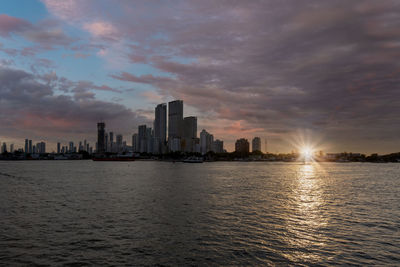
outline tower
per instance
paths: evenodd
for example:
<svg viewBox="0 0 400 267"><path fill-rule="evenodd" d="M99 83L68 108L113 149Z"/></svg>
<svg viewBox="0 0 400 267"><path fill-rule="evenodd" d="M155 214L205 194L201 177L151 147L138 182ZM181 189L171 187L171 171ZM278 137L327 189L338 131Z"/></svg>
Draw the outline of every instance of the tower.
<svg viewBox="0 0 400 267"><path fill-rule="evenodd" d="M98 124L97 122L98 138L97 137L98 148L97 153L104 153L105 151L105 123L103 122L99 122Z"/></svg>

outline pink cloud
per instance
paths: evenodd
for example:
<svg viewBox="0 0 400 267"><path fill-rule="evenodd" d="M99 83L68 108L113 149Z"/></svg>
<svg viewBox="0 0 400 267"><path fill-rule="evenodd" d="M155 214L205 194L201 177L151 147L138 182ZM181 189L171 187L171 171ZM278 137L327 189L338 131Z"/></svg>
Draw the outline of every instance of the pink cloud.
<svg viewBox="0 0 400 267"><path fill-rule="evenodd" d="M25 20L14 17L9 16L5 14L0 14L0 35L4 37L9 36L10 33L15 32L23 31L33 26L30 23Z"/></svg>

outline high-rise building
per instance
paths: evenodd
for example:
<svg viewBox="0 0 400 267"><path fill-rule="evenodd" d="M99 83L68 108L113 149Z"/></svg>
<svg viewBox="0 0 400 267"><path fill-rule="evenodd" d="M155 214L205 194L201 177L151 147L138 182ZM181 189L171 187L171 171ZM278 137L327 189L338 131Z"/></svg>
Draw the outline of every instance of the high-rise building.
<svg viewBox="0 0 400 267"><path fill-rule="evenodd" d="M249 143L247 139L241 138L242 139L238 139L235 144L235 152L242 153L249 153Z"/></svg>
<svg viewBox="0 0 400 267"><path fill-rule="evenodd" d="M29 152L28 143L28 139L25 139L25 148L24 152L27 153Z"/></svg>
<svg viewBox="0 0 400 267"><path fill-rule="evenodd" d="M132 152L139 152L138 145L138 134L136 133L132 135Z"/></svg>
<svg viewBox="0 0 400 267"><path fill-rule="evenodd" d="M98 136L97 140L98 148L97 153L104 153L105 151L105 123L103 122L99 122L98 124L97 122Z"/></svg>
<svg viewBox="0 0 400 267"><path fill-rule="evenodd" d="M41 143L37 143L36 147L36 151L38 154L42 154L46 153L46 147L45 142L39 142Z"/></svg>
<svg viewBox="0 0 400 267"><path fill-rule="evenodd" d="M205 130L203 129L200 134L200 151L203 155L210 151L212 151L213 137L213 135L209 133Z"/></svg>
<svg viewBox="0 0 400 267"><path fill-rule="evenodd" d="M222 153L224 152L223 145L223 141L222 141L218 139L216 139L213 143L212 147L212 151L216 153Z"/></svg>
<svg viewBox="0 0 400 267"><path fill-rule="evenodd" d="M122 152L123 148L122 143L123 145L123 136L120 134L119 133L116 137L116 145L118 154L120 152Z"/></svg>
<svg viewBox="0 0 400 267"><path fill-rule="evenodd" d="M110 151L109 142L108 135L106 131L105 135L104 140L105 138L105 146L104 144L105 148L105 152L109 152Z"/></svg>
<svg viewBox="0 0 400 267"><path fill-rule="evenodd" d="M10 144L10 152L13 153L14 151L14 144Z"/></svg>
<svg viewBox="0 0 400 267"><path fill-rule="evenodd" d="M114 148L113 145L114 147L114 133L112 132L110 132L109 135L110 140L109 145L109 151L112 152L113 152Z"/></svg>
<svg viewBox="0 0 400 267"><path fill-rule="evenodd" d="M60 142L57 142L57 154L60 154L61 150L60 149L61 145Z"/></svg>
<svg viewBox="0 0 400 267"><path fill-rule="evenodd" d="M193 116L188 116L190 117L185 117L183 121L183 137L192 138L197 138L197 117Z"/></svg>
<svg viewBox="0 0 400 267"><path fill-rule="evenodd" d="M194 147L195 141L193 140L197 138L197 117L191 116L189 117L185 117L183 120L183 135L182 150L186 152L194 152Z"/></svg>
<svg viewBox="0 0 400 267"><path fill-rule="evenodd" d="M141 125L139 126L138 127L138 137L139 143L138 141L139 148L139 152L142 153L147 152L147 144L146 135L147 137L146 125Z"/></svg>
<svg viewBox="0 0 400 267"><path fill-rule="evenodd" d="M157 105L155 109L154 131L154 142L153 153L157 154L161 154L163 152L163 148L166 142L167 126L167 106L166 102L161 104Z"/></svg>
<svg viewBox="0 0 400 267"><path fill-rule="evenodd" d="M69 153L73 153L74 151L74 142L70 141L69 144L68 154Z"/></svg>
<svg viewBox="0 0 400 267"><path fill-rule="evenodd" d="M153 134L152 128L148 128L150 127L146 128L146 143L147 141L146 148L146 152L149 153L153 153L153 147L154 143Z"/></svg>
<svg viewBox="0 0 400 267"><path fill-rule="evenodd" d="M3 142L1 149L1 153L7 152L7 146L5 142Z"/></svg>
<svg viewBox="0 0 400 267"><path fill-rule="evenodd" d="M33 150L32 149L32 140L29 140L28 144L29 142L28 149L28 153L31 154L32 154Z"/></svg>
<svg viewBox="0 0 400 267"><path fill-rule="evenodd" d="M261 141L260 137L254 137L252 141L252 152L259 151L261 151Z"/></svg>
<svg viewBox="0 0 400 267"><path fill-rule="evenodd" d="M183 113L183 101L181 100L176 100L168 103L168 139L177 138L181 138L182 136Z"/></svg>

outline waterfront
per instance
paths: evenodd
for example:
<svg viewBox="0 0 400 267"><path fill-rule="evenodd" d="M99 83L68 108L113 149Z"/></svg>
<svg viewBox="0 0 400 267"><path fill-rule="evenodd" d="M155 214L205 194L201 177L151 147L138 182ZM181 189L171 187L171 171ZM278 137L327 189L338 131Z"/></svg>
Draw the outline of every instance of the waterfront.
<svg viewBox="0 0 400 267"><path fill-rule="evenodd" d="M215 162L196 164L148 161L127 162L57 161L0 162L0 263L6 265L29 264L59 265L63 264L94 265L269 265L351 264L362 265L396 265L400 260L400 164L340 163L303 164L297 163L231 162Z"/></svg>

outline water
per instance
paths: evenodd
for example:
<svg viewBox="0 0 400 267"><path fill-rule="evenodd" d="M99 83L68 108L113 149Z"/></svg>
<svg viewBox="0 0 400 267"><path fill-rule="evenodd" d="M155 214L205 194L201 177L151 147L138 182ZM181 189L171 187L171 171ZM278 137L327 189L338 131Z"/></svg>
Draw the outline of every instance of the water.
<svg viewBox="0 0 400 267"><path fill-rule="evenodd" d="M295 163L229 162L219 162L196 164L145 161L126 162L58 161L23 161L17 162L0 162L0 265L163 265L185 266L192 265L345 265L400 265L400 164L343 164L331 163L304 165Z"/></svg>

